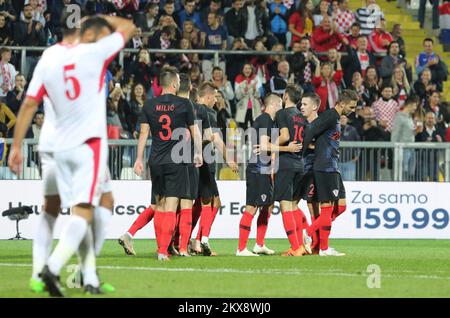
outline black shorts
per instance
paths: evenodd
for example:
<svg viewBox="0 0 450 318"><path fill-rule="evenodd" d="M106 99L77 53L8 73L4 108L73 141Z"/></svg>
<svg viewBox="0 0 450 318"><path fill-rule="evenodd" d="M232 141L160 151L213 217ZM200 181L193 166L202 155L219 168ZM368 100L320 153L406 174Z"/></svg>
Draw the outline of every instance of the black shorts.
<svg viewBox="0 0 450 318"><path fill-rule="evenodd" d="M265 206L273 204L274 200L274 194L272 180L270 174L251 173L247 168L246 175L246 205L255 206Z"/></svg>
<svg viewBox="0 0 450 318"><path fill-rule="evenodd" d="M322 172L314 171L314 178L315 190L317 194L317 202L335 201L346 198L346 194L345 190L341 176L339 172Z"/></svg>
<svg viewBox="0 0 450 318"><path fill-rule="evenodd" d="M166 197L175 197L181 199L190 199L191 195L188 164L171 164L155 165L150 165L150 169L152 184L152 191L155 196Z"/></svg>
<svg viewBox="0 0 450 318"><path fill-rule="evenodd" d="M212 198L219 195L217 183L215 177L215 171L211 171L207 163L204 162L202 166L199 169L199 186L198 197L206 199L208 198Z"/></svg>
<svg viewBox="0 0 450 318"><path fill-rule="evenodd" d="M190 199L194 200L197 199L199 191L199 168L198 168L193 165L189 165L188 168L189 175L190 193Z"/></svg>
<svg viewBox="0 0 450 318"><path fill-rule="evenodd" d="M314 175L312 171L308 172L309 173L304 174L303 179L302 179L299 191L301 199L311 202L313 201L317 202L317 195L315 189L314 179Z"/></svg>
<svg viewBox="0 0 450 318"><path fill-rule="evenodd" d="M303 179L303 169L281 169L275 174L274 181L274 201L294 201L302 199L301 187Z"/></svg>

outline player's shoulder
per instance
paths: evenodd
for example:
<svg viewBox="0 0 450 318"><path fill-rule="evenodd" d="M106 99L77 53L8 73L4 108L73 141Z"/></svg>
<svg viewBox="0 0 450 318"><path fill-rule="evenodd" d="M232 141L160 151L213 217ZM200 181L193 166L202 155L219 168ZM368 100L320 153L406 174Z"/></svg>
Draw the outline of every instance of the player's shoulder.
<svg viewBox="0 0 450 318"><path fill-rule="evenodd" d="M270 124L273 123L272 117L268 114L268 113L264 112L262 114L258 116L255 120L255 123L259 125L264 125L270 123Z"/></svg>

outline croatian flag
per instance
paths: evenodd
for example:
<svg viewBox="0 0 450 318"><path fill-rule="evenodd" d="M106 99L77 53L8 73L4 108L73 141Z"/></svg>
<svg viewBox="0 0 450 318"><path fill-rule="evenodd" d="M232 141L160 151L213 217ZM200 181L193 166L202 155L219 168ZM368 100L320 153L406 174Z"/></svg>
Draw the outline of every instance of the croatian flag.
<svg viewBox="0 0 450 318"><path fill-rule="evenodd" d="M441 33L440 38L441 36L441 42L444 44L450 44L450 2L445 2L439 7L440 17L440 21Z"/></svg>

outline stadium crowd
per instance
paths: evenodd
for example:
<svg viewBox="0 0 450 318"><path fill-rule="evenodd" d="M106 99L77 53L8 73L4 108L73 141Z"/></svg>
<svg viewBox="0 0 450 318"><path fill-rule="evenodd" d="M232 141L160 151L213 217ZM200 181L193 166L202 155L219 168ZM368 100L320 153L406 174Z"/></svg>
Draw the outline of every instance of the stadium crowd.
<svg viewBox="0 0 450 318"><path fill-rule="evenodd" d="M108 133L110 139L137 139L139 134L138 118L145 101L162 93L158 80L159 70L166 65L176 66L181 72L189 74L194 87L205 81L213 81L220 93L217 104L218 122L222 129L232 126L246 128L264 111L261 100L269 92L283 94L288 82L300 85L304 92L316 92L321 98L320 113L333 106L342 90L348 88L355 90L360 97L357 113L348 120L343 119L342 141L430 141L435 142L450 141L450 112L447 103L440 98L448 74L447 65L433 50L434 42L430 37L423 40L423 51L416 59L415 72L405 58L407 54L400 24L393 25L389 33L383 13L374 0L361 1L363 6L354 12L349 9L349 0L180 0L27 0L17 1L0 0L0 68L0 136L11 136L20 104L40 52L27 51L24 75L16 71L21 68L20 51L12 51L6 46L49 46L61 39L60 16L74 4L87 14L117 15L133 19L138 28L127 48L138 49L138 53L125 53L122 66L116 60L107 72L108 92ZM182 54L150 53L149 49L191 49L272 51L273 55L243 55L221 54L215 67L214 55L190 53ZM411 112L414 125L410 133L402 133L403 105L407 97L415 94L419 100L417 109ZM43 113L39 111L27 137L37 139ZM283 51L293 51L288 55L279 54Z"/></svg>

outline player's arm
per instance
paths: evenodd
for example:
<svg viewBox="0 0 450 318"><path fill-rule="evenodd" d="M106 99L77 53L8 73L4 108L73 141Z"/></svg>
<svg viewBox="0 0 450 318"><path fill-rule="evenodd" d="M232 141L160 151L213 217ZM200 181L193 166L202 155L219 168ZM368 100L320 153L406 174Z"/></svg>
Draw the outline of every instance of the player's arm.
<svg viewBox="0 0 450 318"><path fill-rule="evenodd" d="M218 131L213 134L214 137L213 141L216 147L229 167L231 168L233 172L238 173L239 170L236 162L230 158L228 158L228 154L227 152L225 143L224 143L220 132Z"/></svg>
<svg viewBox="0 0 450 318"><path fill-rule="evenodd" d="M280 129L280 134L278 138L278 145L286 145L289 141L290 139L290 135L289 131L285 111L281 110L276 113L276 115L275 120L277 124L277 125Z"/></svg>
<svg viewBox="0 0 450 318"><path fill-rule="evenodd" d="M138 151L136 161L134 165L134 171L138 176L142 176L142 174L144 170L144 163L143 165L144 157L144 152L148 137L149 137L150 125L147 123L141 123L140 126L140 131L138 143Z"/></svg>
<svg viewBox="0 0 450 318"><path fill-rule="evenodd" d="M23 161L22 148L22 143L28 129L29 128L35 113L37 110L41 100L27 96L21 106L19 112L17 119L16 125L15 125L13 142L9 158L8 164L12 172L20 176Z"/></svg>
<svg viewBox="0 0 450 318"><path fill-rule="evenodd" d="M199 167L203 165L202 148L202 136L201 134L198 126L194 124L189 126L189 131L190 129L191 136L193 136L194 144L194 162L196 167Z"/></svg>
<svg viewBox="0 0 450 318"><path fill-rule="evenodd" d="M126 42L127 42L132 38L136 31L136 27L132 20L114 16L110 16L102 15L102 19L103 17L111 26L115 32L118 32L124 35L125 41Z"/></svg>
<svg viewBox="0 0 450 318"><path fill-rule="evenodd" d="M260 139L259 151L268 152L300 152L302 148L302 145L298 143L294 142L289 143L287 146L279 146L276 140L276 144L270 142L270 137L265 135L262 135Z"/></svg>
<svg viewBox="0 0 450 318"><path fill-rule="evenodd" d="M284 127L280 129L280 135L278 139L278 145L283 145L287 144L290 139L290 136L288 128Z"/></svg>

